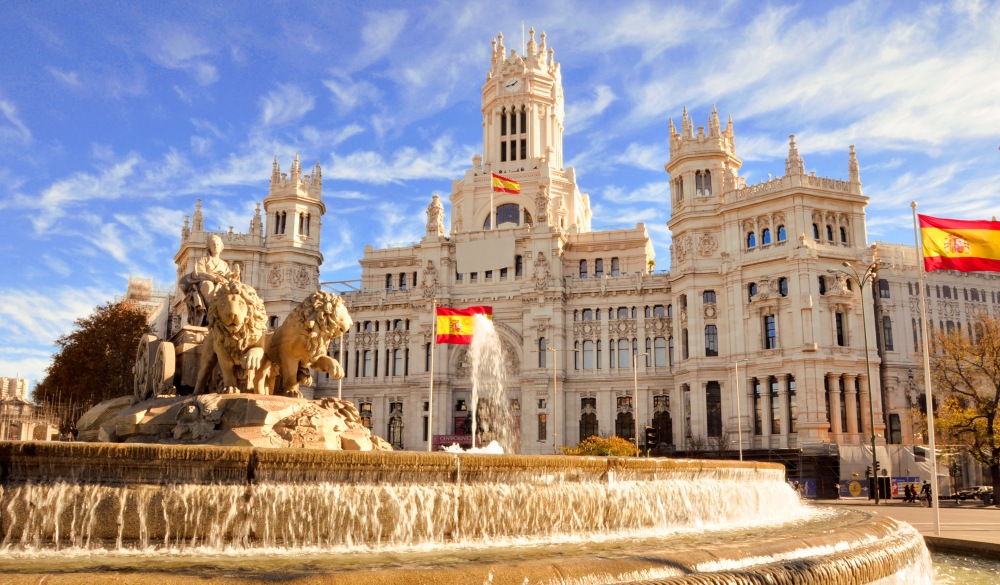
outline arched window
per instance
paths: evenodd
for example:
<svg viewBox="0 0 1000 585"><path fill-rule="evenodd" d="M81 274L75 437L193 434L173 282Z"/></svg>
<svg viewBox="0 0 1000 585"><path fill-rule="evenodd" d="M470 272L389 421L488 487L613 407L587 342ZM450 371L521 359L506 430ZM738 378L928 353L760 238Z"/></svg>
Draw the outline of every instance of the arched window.
<svg viewBox="0 0 1000 585"><path fill-rule="evenodd" d="M666 316L668 317L673 317L672 304L668 304L666 307ZM654 307L654 315L655 313L655 305Z"/></svg>
<svg viewBox="0 0 1000 585"><path fill-rule="evenodd" d="M770 229L766 228L762 232L761 237L762 245L767 245L771 243L771 234Z"/></svg>
<svg viewBox="0 0 1000 585"><path fill-rule="evenodd" d="M399 286L400 290L406 290L407 288L406 277L406 273L404 272L399 274Z"/></svg>
<svg viewBox="0 0 1000 585"><path fill-rule="evenodd" d="M579 274L580 278L586 278L588 275L588 269L587 260L583 259L585 260L580 260L579 265Z"/></svg>
<svg viewBox="0 0 1000 585"><path fill-rule="evenodd" d="M788 297L788 279L785 277L780 277L779 280L779 294L783 297Z"/></svg>
<svg viewBox="0 0 1000 585"><path fill-rule="evenodd" d="M393 275L391 274L386 274L385 279L385 288L387 291L391 291L393 289L392 284Z"/></svg>
<svg viewBox="0 0 1000 585"><path fill-rule="evenodd" d="M747 288L748 294L748 300L752 301L754 296L758 295L758 289L757 284L753 282L748 284Z"/></svg>
<svg viewBox="0 0 1000 585"><path fill-rule="evenodd" d="M839 230L840 234L840 239L841 243L846 245L848 243L847 236L847 232L846 228L842 226Z"/></svg>
<svg viewBox="0 0 1000 585"><path fill-rule="evenodd" d="M611 271L610 276L620 276L620 261L618 257L612 257L611 262Z"/></svg>
<svg viewBox="0 0 1000 585"><path fill-rule="evenodd" d="M707 196L712 194L712 190L711 173L708 169L704 171L703 186L703 195Z"/></svg>
<svg viewBox="0 0 1000 585"><path fill-rule="evenodd" d="M754 248L756 245L756 235L752 232L748 232L747 237L747 247L750 248Z"/></svg>
<svg viewBox="0 0 1000 585"><path fill-rule="evenodd" d="M786 241L787 237L786 229L784 225L779 225L777 229L777 241L780 242Z"/></svg>
<svg viewBox="0 0 1000 585"><path fill-rule="evenodd" d="M496 210L497 226L507 223L512 223L516 225L520 225L520 206L516 204L505 204L497 206ZM491 218L488 216L485 220L483 226L484 229L490 229L491 225Z"/></svg>
<svg viewBox="0 0 1000 585"><path fill-rule="evenodd" d="M503 108L501 114L501 127L500 132L501 136L507 136L507 118L508 114L506 108Z"/></svg>
<svg viewBox="0 0 1000 585"><path fill-rule="evenodd" d="M602 277L604 273L603 259L599 258L595 260L595 277Z"/></svg>
<svg viewBox="0 0 1000 585"><path fill-rule="evenodd" d="M592 397L585 397L581 399L581 416L579 425L580 437L581 441L585 439L599 434L597 413L596 406L596 398Z"/></svg>
<svg viewBox="0 0 1000 585"><path fill-rule="evenodd" d="M833 229L831 225L827 224L826 227L826 238L828 242L834 242Z"/></svg>
<svg viewBox="0 0 1000 585"><path fill-rule="evenodd" d="M814 239L819 240L820 238L820 230L818 224L814 223L812 224L813 230L813 235Z"/></svg>

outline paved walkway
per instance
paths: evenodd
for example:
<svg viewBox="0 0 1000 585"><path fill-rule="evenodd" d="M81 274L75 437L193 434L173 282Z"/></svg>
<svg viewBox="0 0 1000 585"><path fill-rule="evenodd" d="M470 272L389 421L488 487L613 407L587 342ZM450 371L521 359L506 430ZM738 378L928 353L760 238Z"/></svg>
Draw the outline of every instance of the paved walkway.
<svg viewBox="0 0 1000 585"><path fill-rule="evenodd" d="M929 547L933 550L964 551L973 552L1000 558L1000 508L993 506L987 507L978 502L957 503L952 500L940 500L940 534L936 533L933 509L914 503L904 503L900 500L881 501L878 506L866 499L847 498L839 500L822 500L814 503L818 506L847 507L878 515L882 515L908 523L924 535Z"/></svg>

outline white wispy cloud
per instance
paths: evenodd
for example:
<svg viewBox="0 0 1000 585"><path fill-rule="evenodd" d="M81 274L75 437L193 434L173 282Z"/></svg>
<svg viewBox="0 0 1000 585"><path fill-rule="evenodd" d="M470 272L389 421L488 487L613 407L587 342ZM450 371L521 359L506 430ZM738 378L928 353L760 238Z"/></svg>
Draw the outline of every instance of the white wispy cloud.
<svg viewBox="0 0 1000 585"><path fill-rule="evenodd" d="M324 86L331 92L331 98L341 113L351 112L360 104L377 103L380 97L380 92L374 84L367 81L356 81L344 72L331 72L332 78L323 81Z"/></svg>
<svg viewBox="0 0 1000 585"><path fill-rule="evenodd" d="M197 36L190 28L178 25L166 24L159 26L151 32L147 54L156 63L166 68L187 71L201 86L212 85L218 78L218 71L215 65L211 63L209 57L215 52L205 40Z"/></svg>
<svg viewBox="0 0 1000 585"><path fill-rule="evenodd" d="M361 31L362 46L354 58L354 65L358 68L364 67L386 56L393 49L400 34L404 29L408 16L405 10L393 10L382 12L371 12L366 14L366 22Z"/></svg>
<svg viewBox="0 0 1000 585"><path fill-rule="evenodd" d="M648 183L629 190L616 186L610 186L606 187L601 191L602 199L608 202L617 203L650 202L657 202L668 203L670 196L670 188L668 181Z"/></svg>
<svg viewBox="0 0 1000 585"><path fill-rule="evenodd" d="M82 84L79 77L79 73L75 71L65 71L52 67L48 67L47 69L54 78L61 83L67 86L75 88L80 88Z"/></svg>
<svg viewBox="0 0 1000 585"><path fill-rule="evenodd" d="M615 163L653 171L662 171L664 166L669 159L669 147L665 139L662 143L656 144L648 144L630 143L623 153L613 159Z"/></svg>
<svg viewBox="0 0 1000 585"><path fill-rule="evenodd" d="M0 115L2 115L2 120L0 120L0 140L5 141L15 141L21 143L26 143L32 141L32 133L21 119L18 113L18 110L14 103L8 100L0 99Z"/></svg>
<svg viewBox="0 0 1000 585"><path fill-rule="evenodd" d="M413 147L403 147L396 151L390 160L386 160L381 153L372 150L354 152L346 155L331 154L333 163L328 172L324 168L324 175L338 179L377 184L397 183L405 180L420 179L449 179L458 176L467 165L473 153L473 148L455 145L449 137L445 136L436 140L430 145L430 149L420 149Z"/></svg>
<svg viewBox="0 0 1000 585"><path fill-rule="evenodd" d="M578 99L566 105L565 126L569 129L567 133L582 131L588 127L592 119L601 115L618 98L608 85L597 85L593 89L590 99Z"/></svg>
<svg viewBox="0 0 1000 585"><path fill-rule="evenodd" d="M259 100L259 105L261 112L261 121L265 126L284 125L299 120L315 107L315 98L304 91L295 84L278 84L277 87Z"/></svg>

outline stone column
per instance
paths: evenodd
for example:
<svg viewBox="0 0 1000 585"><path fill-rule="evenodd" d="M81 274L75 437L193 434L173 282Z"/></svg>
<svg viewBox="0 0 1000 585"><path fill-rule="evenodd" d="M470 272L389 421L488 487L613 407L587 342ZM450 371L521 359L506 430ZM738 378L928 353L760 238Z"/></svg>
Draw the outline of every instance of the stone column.
<svg viewBox="0 0 1000 585"><path fill-rule="evenodd" d="M782 374L779 379L779 402L782 443L781 448L787 448L787 440L790 430L790 414L788 400L788 386L790 378L790 374Z"/></svg>
<svg viewBox="0 0 1000 585"><path fill-rule="evenodd" d="M850 437L851 442L857 442L858 435L859 431L858 426L858 397L856 389L856 382L857 376L853 374L844 374L845 387L844 398L846 402L847 432Z"/></svg>
<svg viewBox="0 0 1000 585"><path fill-rule="evenodd" d="M868 377L863 374L858 376L859 390L859 398L861 411L863 442L869 442L872 434L870 421L871 421L869 401Z"/></svg>
<svg viewBox="0 0 1000 585"><path fill-rule="evenodd" d="M771 436L771 430L772 412L770 387L771 381L768 377L762 387L761 400L762 428L762 436L765 437L764 444L765 447L770 447L769 440Z"/></svg>
<svg viewBox="0 0 1000 585"><path fill-rule="evenodd" d="M842 429L840 412L841 410L840 402L841 398L839 381L840 377L839 374L831 373L827 373L827 377L829 392L830 411L829 416L830 418L831 432L834 441L839 442L842 440Z"/></svg>

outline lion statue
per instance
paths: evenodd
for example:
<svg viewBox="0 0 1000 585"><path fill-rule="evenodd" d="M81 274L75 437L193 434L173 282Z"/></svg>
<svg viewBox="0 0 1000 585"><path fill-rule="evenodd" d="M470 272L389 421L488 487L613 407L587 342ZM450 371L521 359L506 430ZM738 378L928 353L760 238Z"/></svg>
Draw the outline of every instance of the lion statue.
<svg viewBox="0 0 1000 585"><path fill-rule="evenodd" d="M298 386L312 384L309 367L325 372L335 379L343 378L344 372L340 362L327 355L330 341L348 331L353 323L341 298L337 295L323 291L316 291L298 305L271 336L265 353L271 364L271 370L268 385L272 390L277 378L275 367L280 375L280 385L276 394L295 397L303 397Z"/></svg>
<svg viewBox="0 0 1000 585"><path fill-rule="evenodd" d="M215 365L219 365L222 376L222 393L236 393L241 392L264 393L268 367L265 357L265 333L267 316L265 306L253 288L234 279L219 284L209 304L207 319L209 331L203 342L194 394L202 394L210 391Z"/></svg>

